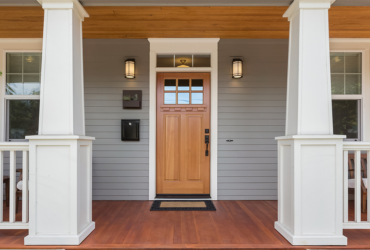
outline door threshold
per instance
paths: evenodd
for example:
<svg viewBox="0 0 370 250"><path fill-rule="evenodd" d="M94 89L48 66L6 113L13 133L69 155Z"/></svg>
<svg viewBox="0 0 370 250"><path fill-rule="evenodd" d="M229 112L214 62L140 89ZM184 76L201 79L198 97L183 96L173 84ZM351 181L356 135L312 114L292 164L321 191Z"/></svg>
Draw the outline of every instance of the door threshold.
<svg viewBox="0 0 370 250"><path fill-rule="evenodd" d="M211 198L210 194L156 194L156 197L154 198L183 198L200 199Z"/></svg>

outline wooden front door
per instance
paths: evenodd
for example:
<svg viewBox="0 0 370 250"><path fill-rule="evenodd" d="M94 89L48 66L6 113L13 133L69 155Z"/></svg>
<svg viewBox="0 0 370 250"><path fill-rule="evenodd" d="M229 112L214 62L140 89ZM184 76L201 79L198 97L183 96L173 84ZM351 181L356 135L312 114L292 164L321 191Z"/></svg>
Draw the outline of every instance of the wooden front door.
<svg viewBox="0 0 370 250"><path fill-rule="evenodd" d="M210 155L211 153L210 144L208 144L208 155L207 152L206 136L210 137L210 73L157 73L157 147L156 152L157 156L156 173L156 188L157 194L210 194Z"/></svg>

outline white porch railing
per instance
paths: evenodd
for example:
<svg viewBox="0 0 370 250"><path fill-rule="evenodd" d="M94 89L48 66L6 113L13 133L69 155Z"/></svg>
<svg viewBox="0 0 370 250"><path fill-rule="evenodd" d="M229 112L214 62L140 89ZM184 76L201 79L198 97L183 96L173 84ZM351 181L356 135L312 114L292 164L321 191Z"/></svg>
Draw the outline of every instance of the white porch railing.
<svg viewBox="0 0 370 250"><path fill-rule="evenodd" d="M4 169L4 152L9 152L9 175L10 189L5 191L9 193L9 221L3 221L4 202L1 202L0 209L0 229L28 229L29 225L28 222L28 179L28 166L29 144L26 142L6 142L4 143L0 143L0 179L3 183ZM16 193L17 189L16 186L17 182L16 175L17 164L16 157L16 152L20 151L22 152L22 217L22 221L16 221ZM0 186L0 193L2 196L4 192L2 183Z"/></svg>
<svg viewBox="0 0 370 250"><path fill-rule="evenodd" d="M343 195L344 204L343 211L343 229L370 229L370 216L367 216L367 221L361 221L361 184L362 180L361 169L361 153L365 151L367 155L367 164L366 168L368 174L370 169L370 142L343 142L343 149L344 152L343 157L343 178L344 176ZM354 208L355 214L354 221L348 221L348 182L349 164L348 162L349 152L354 154ZM367 214L370 215L370 193L367 191ZM370 187L370 179L368 176L367 180L367 185L364 186Z"/></svg>

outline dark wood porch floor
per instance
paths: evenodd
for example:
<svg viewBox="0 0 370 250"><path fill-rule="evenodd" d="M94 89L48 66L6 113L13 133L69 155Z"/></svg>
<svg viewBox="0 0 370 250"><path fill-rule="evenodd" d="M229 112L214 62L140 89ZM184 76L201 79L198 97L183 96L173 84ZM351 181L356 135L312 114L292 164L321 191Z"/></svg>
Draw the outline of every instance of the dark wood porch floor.
<svg viewBox="0 0 370 250"><path fill-rule="evenodd" d="M152 212L148 211L153 202L147 201L93 201L93 219L96 223L96 228L80 246L43 246L31 247L23 245L24 237L28 234L28 230L0 230L0 248L27 248L90 249L302 249L325 248L370 249L370 230L344 230L344 235L348 237L348 247L292 247L274 228L274 223L277 219L277 201L214 201L217 211L206 212L202 211L170 211ZM17 214L18 220L21 214Z"/></svg>

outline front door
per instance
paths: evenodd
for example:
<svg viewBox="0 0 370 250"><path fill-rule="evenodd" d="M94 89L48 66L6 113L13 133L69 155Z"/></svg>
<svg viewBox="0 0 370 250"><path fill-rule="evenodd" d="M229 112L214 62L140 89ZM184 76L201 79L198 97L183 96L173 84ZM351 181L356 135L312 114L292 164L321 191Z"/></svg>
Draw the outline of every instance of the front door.
<svg viewBox="0 0 370 250"><path fill-rule="evenodd" d="M157 160L156 169L156 190L157 194L210 194L210 144L206 143L210 136L210 73L157 73L157 143L156 156Z"/></svg>

